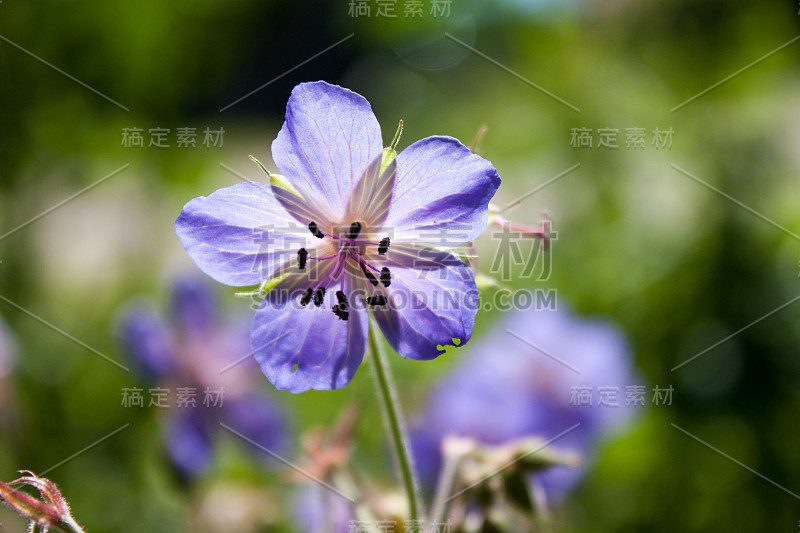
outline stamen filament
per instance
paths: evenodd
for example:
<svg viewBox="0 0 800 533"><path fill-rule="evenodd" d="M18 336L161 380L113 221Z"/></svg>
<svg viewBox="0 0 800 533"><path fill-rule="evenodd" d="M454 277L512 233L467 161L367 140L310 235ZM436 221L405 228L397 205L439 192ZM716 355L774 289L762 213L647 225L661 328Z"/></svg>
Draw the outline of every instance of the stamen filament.
<svg viewBox="0 0 800 533"><path fill-rule="evenodd" d="M307 259L316 260L320 260L318 261L331 259L337 257L339 254L339 252L338 252L326 257L310 257Z"/></svg>
<svg viewBox="0 0 800 533"><path fill-rule="evenodd" d="M343 258L339 267L332 279L332 284L338 279L340 283L340 289L343 284L344 278L343 273L346 267L347 261L347 255L342 255Z"/></svg>
<svg viewBox="0 0 800 533"><path fill-rule="evenodd" d="M368 267L376 272L381 272L381 270L371 264L359 256L361 255L356 255L357 259L362 263Z"/></svg>
<svg viewBox="0 0 800 533"><path fill-rule="evenodd" d="M297 251L299 269L304 270L308 259L320 261L335 259L331 265L327 268L324 275L311 287L307 289L301 298L301 304L305 306L313 299L315 306L320 307L324 302L324 297L327 290L338 281L339 289L336 293L337 302L331 309L340 320L348 320L349 314L349 305L344 290L344 273L349 259L353 258L359 266L364 276L370 284L371 295L366 298L367 304L374 306L387 305L387 295L379 294L376 290L381 284L387 288L391 283L391 273L388 267L379 268L371 264L363 258L354 244L377 246L379 255L385 255L388 250L390 242L389 237L384 237L377 243L357 239L363 228L361 222L354 222L350 225L348 234L333 235L322 232L316 222L312 221L308 226L310 232L316 237L321 238L328 237L342 242L338 251L331 255L324 257L309 257L307 249L303 248Z"/></svg>
<svg viewBox="0 0 800 533"><path fill-rule="evenodd" d="M368 241L353 239L344 239L339 236L334 235L320 232L324 236L330 237L333 239L342 241L355 243L368 245L375 246L379 246L379 243L376 243Z"/></svg>
<svg viewBox="0 0 800 533"><path fill-rule="evenodd" d="M346 255L340 253L336 261L328 270L322 279L314 288L325 286L328 280L334 272L336 272L333 276L334 281L337 278L340 272L340 264L344 264L346 261Z"/></svg>

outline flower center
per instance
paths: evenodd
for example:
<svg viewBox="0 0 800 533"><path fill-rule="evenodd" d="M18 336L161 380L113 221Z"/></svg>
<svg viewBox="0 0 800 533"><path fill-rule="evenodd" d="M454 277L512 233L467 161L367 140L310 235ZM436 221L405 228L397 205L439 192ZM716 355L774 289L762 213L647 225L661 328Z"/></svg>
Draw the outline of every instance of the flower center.
<svg viewBox="0 0 800 533"><path fill-rule="evenodd" d="M336 301L332 308L333 313L341 320L349 320L349 304L343 288L345 271L349 261L358 266L363 276L368 281L372 294L365 299L370 306L386 305L387 300L385 290L391 284L391 271L386 267L378 268L363 258L370 247L377 247L378 255L383 256L388 252L390 241L389 237L384 237L377 243L361 239L364 226L358 221L336 227L333 235L322 232L317 223L312 220L308 226L310 233L320 239L330 239L336 253L325 257L310 257L306 248L300 248L297 253L298 266L299 270L304 270L309 260L322 262L319 271L323 276L309 286L300 298L301 305L306 306L313 300L315 306L323 306L326 290L338 283L340 289L335 293Z"/></svg>

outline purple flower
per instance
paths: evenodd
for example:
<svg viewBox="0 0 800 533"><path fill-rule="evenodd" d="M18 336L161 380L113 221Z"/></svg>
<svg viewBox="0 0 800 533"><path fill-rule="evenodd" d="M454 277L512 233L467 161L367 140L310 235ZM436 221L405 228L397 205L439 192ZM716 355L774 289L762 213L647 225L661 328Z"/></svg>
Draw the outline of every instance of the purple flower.
<svg viewBox="0 0 800 533"><path fill-rule="evenodd" d="M258 382L251 377L255 362L247 356L250 351L248 339L247 320L238 320L223 324L217 316L217 306L212 292L205 282L189 278L177 279L173 288L170 320L143 303L133 303L123 310L119 325L120 339L141 373L160 389L167 391L164 403L169 421L165 430L165 443L172 462L185 474L198 474L207 468L213 459L213 442L222 422L270 451L278 452L286 446L286 425L282 411L258 389ZM143 408L150 408L154 388L144 388ZM255 450L261 457L267 455Z"/></svg>
<svg viewBox="0 0 800 533"><path fill-rule="evenodd" d="M491 163L474 154L453 137L435 136L417 141L395 157L394 145L384 150L379 125L366 99L350 91L321 81L295 86L287 106L285 123L272 145L273 160L284 176L271 175L271 186L248 181L187 202L176 222L176 230L186 250L201 270L221 283L236 286L260 285L264 299L254 317L250 342L263 372L276 387L298 393L309 389L328 390L344 387L354 376L365 351L368 328L368 307L390 343L403 357L425 360L437 357L446 345L466 343L471 336L478 303L476 284L471 270L448 249L475 239L486 228L489 202L501 180Z"/></svg>
<svg viewBox="0 0 800 533"><path fill-rule="evenodd" d="M634 374L626 341L617 329L605 323L577 318L563 310L557 311L517 311L504 319L494 332L475 345L454 370L436 386L412 433L413 447L422 478L429 484L435 483L442 460L440 449L442 440L448 435L471 437L485 444L502 444L521 437L534 436L551 439L580 424L550 444L555 448L579 453L586 463L600 438L622 427L631 420L637 406L626 406L626 387L641 385ZM580 479L583 469L555 465L537 476L549 497L559 499ZM590 392L592 405L579 405L579 391Z"/></svg>
<svg viewBox="0 0 800 533"><path fill-rule="evenodd" d="M16 355L16 343L11 333L4 322L0 319L0 426L12 427L14 419L13 407L14 401L14 390L11 375Z"/></svg>
<svg viewBox="0 0 800 533"><path fill-rule="evenodd" d="M349 525L351 521L355 521L356 517L350 503L340 495L319 486L310 484L305 484L299 488L293 497L293 513L303 531L312 532L318 532L325 531L335 533L346 533L353 530Z"/></svg>
<svg viewBox="0 0 800 533"><path fill-rule="evenodd" d="M13 363L13 355L15 351L15 344L8 329L4 322L0 319L0 380L5 379L10 374Z"/></svg>

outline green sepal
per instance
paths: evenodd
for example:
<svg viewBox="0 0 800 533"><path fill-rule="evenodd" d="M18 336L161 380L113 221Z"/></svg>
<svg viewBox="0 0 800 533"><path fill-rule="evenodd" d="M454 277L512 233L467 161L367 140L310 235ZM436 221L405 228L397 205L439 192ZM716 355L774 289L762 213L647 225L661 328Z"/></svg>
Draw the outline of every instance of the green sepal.
<svg viewBox="0 0 800 533"><path fill-rule="evenodd" d="M385 148L382 153L381 165L380 167L379 176L382 176L383 174L394 161L397 155L395 150L391 148Z"/></svg>
<svg viewBox="0 0 800 533"><path fill-rule="evenodd" d="M270 185L276 187L283 189L302 198L303 198L302 194L295 188L291 184L286 178L285 176L279 174L275 174L269 171L258 159L251 155L248 157L259 166L270 178Z"/></svg>
<svg viewBox="0 0 800 533"><path fill-rule="evenodd" d="M260 286L258 290L254 291L233 293L235 297L242 297L265 296L281 282L289 276L292 272L286 272L280 275L275 276L263 282Z"/></svg>
<svg viewBox="0 0 800 533"><path fill-rule="evenodd" d="M476 284L479 290L499 290L508 292L512 292L512 290L506 286L501 283L495 278L482 273L477 273L475 277Z"/></svg>
<svg viewBox="0 0 800 533"><path fill-rule="evenodd" d="M390 146L383 150L380 169L378 175L382 176L384 172L395 160L397 155L396 148L402 134L403 128L403 121L400 119L399 124Z"/></svg>
<svg viewBox="0 0 800 533"><path fill-rule="evenodd" d="M273 289L281 282L287 278L292 272L286 272L284 273L273 277L263 282L260 288L260 292L265 295Z"/></svg>

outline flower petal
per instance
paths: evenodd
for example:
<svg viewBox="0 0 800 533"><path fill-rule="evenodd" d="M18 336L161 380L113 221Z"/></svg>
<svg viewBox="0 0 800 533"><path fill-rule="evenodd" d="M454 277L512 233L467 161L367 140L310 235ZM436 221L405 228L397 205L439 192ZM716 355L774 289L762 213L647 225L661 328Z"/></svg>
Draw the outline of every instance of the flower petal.
<svg viewBox="0 0 800 533"><path fill-rule="evenodd" d="M415 426L410 428L409 433L410 446L422 487L427 493L432 493L436 486L443 460L442 453L442 444L443 436L437 429L423 426Z"/></svg>
<svg viewBox="0 0 800 533"><path fill-rule="evenodd" d="M391 203L384 227L393 231L397 240L424 242L451 247L476 239L485 229L488 218L488 204L500 184L500 178L496 170L489 161L473 153L456 139L444 136L435 136L425 138L410 145L397 156L397 171Z"/></svg>
<svg viewBox="0 0 800 533"><path fill-rule="evenodd" d="M388 305L373 307L374 315L388 341L400 355L407 358L425 360L434 358L445 352L442 347L453 344L456 338L459 346L469 342L479 304L478 290L471 269L455 256L448 252L399 244L392 246L385 262L391 273L391 284L385 290L388 295Z"/></svg>
<svg viewBox="0 0 800 533"><path fill-rule="evenodd" d="M7 327L5 323L0 318L0 380L9 374L16 358L16 343Z"/></svg>
<svg viewBox="0 0 800 533"><path fill-rule="evenodd" d="M292 499L293 514L298 527L303 531L312 532L351 533L358 530L352 525L356 519L352 506L344 497L314 483L306 483L299 487ZM388 531L394 531L393 527Z"/></svg>
<svg viewBox="0 0 800 533"><path fill-rule="evenodd" d="M219 282L235 286L253 285L269 279L285 262L292 261L299 247L310 247L312 237L306 228L301 227L273 195L270 186L257 182L246 182L217 190L209 196L195 198L186 204L176 222L176 231L185 249L202 271Z"/></svg>
<svg viewBox="0 0 800 533"><path fill-rule="evenodd" d="M213 457L213 449L206 416L202 408L191 408L179 413L167 429L166 436L166 446L171 459L182 473L188 475L195 475L200 473L208 467Z"/></svg>
<svg viewBox="0 0 800 533"><path fill-rule="evenodd" d="M381 228L384 224L392 197L396 172L396 155L394 150L388 148L383 151L381 156L373 160L362 177L358 182L351 196L345 220L359 221L365 224L367 228Z"/></svg>
<svg viewBox="0 0 800 533"><path fill-rule="evenodd" d="M172 289L172 310L175 318L184 331L204 336L210 334L216 323L217 301L207 279L201 279L196 276L182 276L175 280Z"/></svg>
<svg viewBox="0 0 800 533"><path fill-rule="evenodd" d="M364 174L370 162L381 155L382 143L380 127L366 99L351 91L322 81L300 84L294 88L287 106L285 123L272 145L273 160L281 172L311 205L325 205L329 222L341 221L349 202L352 190Z"/></svg>
<svg viewBox="0 0 800 533"><path fill-rule="evenodd" d="M294 218L306 232L308 225L312 221L324 227L332 226L329 212L328 213L325 205L320 203L312 204L303 197L299 196L295 193L274 185L271 186L272 192L275 197L281 204Z"/></svg>
<svg viewBox="0 0 800 533"><path fill-rule="evenodd" d="M311 389L322 390L332 390L344 387L352 378L361 362L365 351L368 326L366 311L362 306L350 306L349 320L343 322L332 312L333 289L327 293L323 305L316 307L312 302L302 307L298 301L307 287L306 277L293 276L280 284L270 292L256 313L251 334L251 342L256 359L265 375L276 388L296 393ZM348 276L343 287L346 294L352 293Z"/></svg>
<svg viewBox="0 0 800 533"><path fill-rule="evenodd" d="M176 370L175 348L174 341L167 323L154 311L142 305L133 305L125 309L122 313L118 328L119 335L122 345L128 353L135 361L140 370L147 378L152 380L171 376Z"/></svg>
<svg viewBox="0 0 800 533"><path fill-rule="evenodd" d="M226 399L222 421L234 429L273 453L282 454L288 445L287 425L283 412L271 401L263 395L250 394ZM269 455L262 451L249 447L260 459L270 459Z"/></svg>

